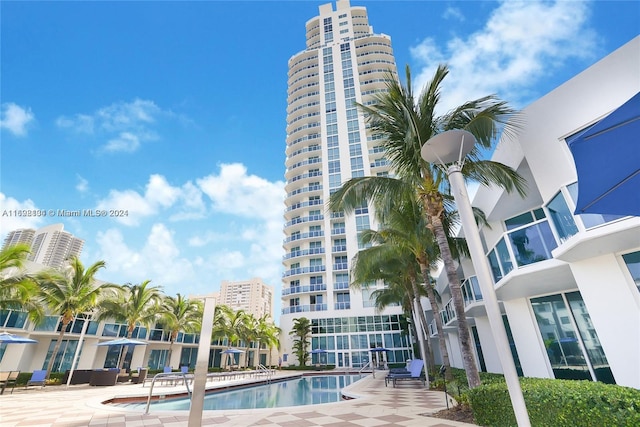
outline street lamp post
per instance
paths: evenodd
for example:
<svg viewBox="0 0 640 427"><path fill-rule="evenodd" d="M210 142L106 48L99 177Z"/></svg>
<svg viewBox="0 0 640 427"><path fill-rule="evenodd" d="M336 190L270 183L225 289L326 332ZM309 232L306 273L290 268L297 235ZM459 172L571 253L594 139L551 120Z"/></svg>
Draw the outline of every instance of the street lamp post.
<svg viewBox="0 0 640 427"><path fill-rule="evenodd" d="M428 140L421 149L422 158L432 164L439 164L447 168L447 174L471 257L472 261L482 294L487 315L498 353L517 423L519 427L530 427L530 422L508 340L492 279L490 268L484 253L479 232L461 171L464 159L473 148L475 143L475 138L470 132L462 130L450 130L439 134Z"/></svg>

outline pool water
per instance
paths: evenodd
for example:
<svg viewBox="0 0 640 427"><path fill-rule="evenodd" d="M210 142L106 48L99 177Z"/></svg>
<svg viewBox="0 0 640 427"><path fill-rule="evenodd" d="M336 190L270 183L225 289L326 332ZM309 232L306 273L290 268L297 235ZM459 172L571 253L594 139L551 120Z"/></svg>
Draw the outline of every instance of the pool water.
<svg viewBox="0 0 640 427"><path fill-rule="evenodd" d="M340 390L364 377L364 375L319 375L301 377L284 381L245 387L237 389L206 394L204 401L204 410L223 410L246 409L268 408L298 406L337 402L343 398ZM189 410L191 401L187 398L177 398L151 402L151 411L164 410ZM129 408L139 408L144 409L147 401L139 403L131 403L120 405Z"/></svg>

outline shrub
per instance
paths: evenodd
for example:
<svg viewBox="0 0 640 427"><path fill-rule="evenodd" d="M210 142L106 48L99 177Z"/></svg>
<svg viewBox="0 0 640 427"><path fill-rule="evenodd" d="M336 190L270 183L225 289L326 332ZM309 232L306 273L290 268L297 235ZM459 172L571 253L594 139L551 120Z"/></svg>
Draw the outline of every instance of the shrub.
<svg viewBox="0 0 640 427"><path fill-rule="evenodd" d="M520 383L532 426L576 427L595 427L610 426L631 427L640 425L640 390L597 382L530 378L523 378ZM467 392L474 416L479 425L497 427L517 425L505 382L496 381L492 383L486 383Z"/></svg>

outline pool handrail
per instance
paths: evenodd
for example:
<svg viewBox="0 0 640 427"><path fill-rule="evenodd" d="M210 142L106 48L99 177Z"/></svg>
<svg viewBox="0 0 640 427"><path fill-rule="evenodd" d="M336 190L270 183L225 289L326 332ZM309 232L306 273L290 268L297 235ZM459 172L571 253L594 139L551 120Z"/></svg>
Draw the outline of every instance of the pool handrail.
<svg viewBox="0 0 640 427"><path fill-rule="evenodd" d="M166 378L172 377L174 378L178 377L182 377L188 393L190 401L192 397L192 394L187 379L193 377L183 372L161 372L163 373L158 373L152 378L150 389L144 414L146 415L149 414L151 399L154 386L157 379L165 377Z"/></svg>

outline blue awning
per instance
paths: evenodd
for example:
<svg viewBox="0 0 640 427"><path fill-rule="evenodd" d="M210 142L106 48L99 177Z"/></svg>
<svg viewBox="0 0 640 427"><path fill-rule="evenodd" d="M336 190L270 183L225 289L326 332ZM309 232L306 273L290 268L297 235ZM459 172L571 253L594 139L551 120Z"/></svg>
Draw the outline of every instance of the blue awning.
<svg viewBox="0 0 640 427"><path fill-rule="evenodd" d="M613 112L579 134L567 140L575 161L578 178L578 196L575 214L589 213L640 216L640 92Z"/></svg>

